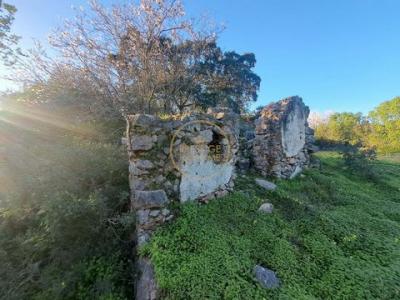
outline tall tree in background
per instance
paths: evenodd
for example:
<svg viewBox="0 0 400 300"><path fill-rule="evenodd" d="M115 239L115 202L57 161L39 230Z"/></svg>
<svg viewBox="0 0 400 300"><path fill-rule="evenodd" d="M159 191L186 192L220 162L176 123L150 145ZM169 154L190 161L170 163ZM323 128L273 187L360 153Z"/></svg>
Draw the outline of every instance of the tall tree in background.
<svg viewBox="0 0 400 300"><path fill-rule="evenodd" d="M374 146L378 148L382 152L400 152L400 97L397 97L389 101L386 101L382 103L371 112L370 111L369 117L371 124L372 129L371 133L369 137L369 143Z"/></svg>
<svg viewBox="0 0 400 300"><path fill-rule="evenodd" d="M361 113L356 113L344 112L342 113L334 113L330 115L327 121L319 124L315 127L315 135L317 139L330 143L331 142L339 144L343 143L347 143L353 145L360 145L365 143L369 128L368 123L366 119Z"/></svg>
<svg viewBox="0 0 400 300"><path fill-rule="evenodd" d="M238 112L245 110L248 103L257 101L257 92L260 86L261 78L251 70L255 67L256 60L254 53L246 53L242 55L232 51L223 53L219 48L216 48L214 55L203 64L202 69L206 74L210 75L207 79L206 90L200 99L203 106L216 106L220 105L229 107Z"/></svg>
<svg viewBox="0 0 400 300"><path fill-rule="evenodd" d="M254 73L252 69L255 65L255 56L251 53L240 55L234 52L223 52L214 41L210 42L197 42L187 41L172 47L168 47L168 66L166 70L165 84L162 85L165 89L163 94L166 99L170 99L170 104L173 112L175 110L182 112L187 108L193 108L198 107L203 108L221 106L228 107L237 112L245 110L248 103L257 100L257 92L259 88L261 80L259 76Z"/></svg>
<svg viewBox="0 0 400 300"><path fill-rule="evenodd" d="M321 142L322 146L326 145L333 145L348 144L376 149L379 153L391 153L400 152L400 96L389 101L385 101L368 114L368 118L360 113L350 113L348 112L331 114L328 119L322 119L314 124L315 134L316 138Z"/></svg>

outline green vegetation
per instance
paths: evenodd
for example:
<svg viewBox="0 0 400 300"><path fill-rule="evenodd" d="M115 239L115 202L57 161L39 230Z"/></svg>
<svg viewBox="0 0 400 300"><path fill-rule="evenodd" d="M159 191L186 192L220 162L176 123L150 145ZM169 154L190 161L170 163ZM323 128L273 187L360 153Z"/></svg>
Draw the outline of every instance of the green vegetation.
<svg viewBox="0 0 400 300"><path fill-rule="evenodd" d="M335 113L330 116L326 123L319 124L315 129L315 134L317 138L326 143L348 143L352 145L358 144L362 142L365 136L365 126L367 123L363 117L361 113L351 113L345 112L343 113Z"/></svg>
<svg viewBox="0 0 400 300"><path fill-rule="evenodd" d="M11 32L11 28L13 24L17 10L15 6L5 2L0 1L0 56L1 60L0 64L2 64L5 66L9 66L13 65L16 61L16 55L22 55L21 49L17 46L19 41L20 37L16 35Z"/></svg>
<svg viewBox="0 0 400 300"><path fill-rule="evenodd" d="M123 131L123 124L79 123L31 108L25 110L21 108L12 112L0 111L0 263L0 299L123 299L132 298L132 246L129 238L134 229L134 221L129 211L129 194L126 153L124 148L116 145Z"/></svg>
<svg viewBox="0 0 400 300"><path fill-rule="evenodd" d="M314 121L315 133L316 138L322 146L336 146L344 144L348 144L358 146L362 146L375 149L382 153L393 153L400 152L400 96L391 100L383 102L366 116L364 116L360 113L334 113L326 120Z"/></svg>
<svg viewBox="0 0 400 300"><path fill-rule="evenodd" d="M319 153L319 157L322 161L322 170L310 169L302 177L288 181L278 181L278 189L271 193L254 186L254 175L239 177L236 183L236 192L228 196L205 205L191 203L181 206L180 215L175 222L158 231L151 244L140 250L143 255L149 255L154 263L157 277L166 299L358 299L398 299L400 295L400 217L400 164L389 160L372 162L378 179L373 182L359 174L352 172L337 153ZM251 272L255 264L260 264L276 271L283 285L277 290L264 290L254 280ZM273 202L275 209L272 214L261 214L257 210L262 202Z"/></svg>
<svg viewBox="0 0 400 300"><path fill-rule="evenodd" d="M375 110L370 113L370 117L372 125L372 130L371 134L369 138L370 143L380 149L384 152L392 153L395 152L400 152L400 97L397 97L392 100L384 102L378 106Z"/></svg>

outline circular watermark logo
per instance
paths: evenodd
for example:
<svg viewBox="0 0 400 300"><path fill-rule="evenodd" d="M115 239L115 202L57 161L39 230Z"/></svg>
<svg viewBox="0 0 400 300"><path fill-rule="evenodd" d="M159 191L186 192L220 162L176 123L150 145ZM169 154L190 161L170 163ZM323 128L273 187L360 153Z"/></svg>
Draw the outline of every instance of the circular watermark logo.
<svg viewBox="0 0 400 300"><path fill-rule="evenodd" d="M177 128L172 136L169 149L169 156L173 166L177 170L182 174L186 174L191 176L204 177L212 177L218 174L195 174L189 173L181 167L174 154L175 147L179 147L179 152L187 155L191 153L191 147L197 148L195 146L203 147L203 151L207 151L207 160L212 161L216 164L223 164L228 162L232 159L231 142L231 134L229 134L219 125L213 122L206 120L194 120L186 123ZM182 141L179 145L175 145L178 140L189 136L195 139L200 137L200 143L188 144ZM203 130L193 131L186 134L180 134L186 129L191 126L199 126L200 129L203 124L210 128ZM201 138L202 132L207 131L212 132L212 136ZM197 158L192 157L194 161Z"/></svg>

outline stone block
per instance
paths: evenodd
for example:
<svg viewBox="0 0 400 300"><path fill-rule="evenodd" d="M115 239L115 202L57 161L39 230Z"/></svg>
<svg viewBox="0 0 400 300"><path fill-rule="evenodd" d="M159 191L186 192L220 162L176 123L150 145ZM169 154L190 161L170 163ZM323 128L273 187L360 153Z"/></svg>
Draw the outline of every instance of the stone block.
<svg viewBox="0 0 400 300"><path fill-rule="evenodd" d="M265 213L272 213L273 211L273 204L269 203L263 203L258 210L259 211Z"/></svg>
<svg viewBox="0 0 400 300"><path fill-rule="evenodd" d="M139 275L136 285L136 295L135 300L156 300L158 297L158 289L156 281L155 276L154 268L151 263L147 258L139 258L137 262L137 267Z"/></svg>
<svg viewBox="0 0 400 300"><path fill-rule="evenodd" d="M259 265L256 265L253 270L253 272L257 280L260 284L263 287L269 289L278 288L280 285L280 280L273 271L267 268L263 267Z"/></svg>
<svg viewBox="0 0 400 300"><path fill-rule="evenodd" d="M159 208L163 207L168 204L168 198L164 190L155 190L153 191L135 191L134 195L135 194L132 205L136 208Z"/></svg>
<svg viewBox="0 0 400 300"><path fill-rule="evenodd" d="M276 189L278 187L273 183L263 179L255 179L256 184L263 188L267 190L272 191Z"/></svg>
<svg viewBox="0 0 400 300"><path fill-rule="evenodd" d="M142 150L142 151L149 150L153 147L154 143L154 140L152 136L144 135L135 135L131 137L131 146L133 151L137 151Z"/></svg>

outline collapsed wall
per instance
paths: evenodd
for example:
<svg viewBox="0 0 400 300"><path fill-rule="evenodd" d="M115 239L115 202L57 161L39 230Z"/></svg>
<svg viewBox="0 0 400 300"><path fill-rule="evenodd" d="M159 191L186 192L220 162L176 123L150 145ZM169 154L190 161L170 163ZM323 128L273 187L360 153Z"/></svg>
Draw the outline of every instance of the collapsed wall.
<svg viewBox="0 0 400 300"><path fill-rule="evenodd" d="M171 199L183 202L194 200L207 200L227 194L233 188L234 166L236 161L238 129L237 125L238 115L225 111L210 111L210 114L195 114L187 116L164 119L155 116L142 114L130 116L128 130L129 170L132 206L137 213L139 241L146 240L149 233L159 224L169 220L172 216L168 206Z"/></svg>
<svg viewBox="0 0 400 300"><path fill-rule="evenodd" d="M300 97L291 97L265 107L256 120L250 116L239 116L226 109L211 109L205 114L198 113L184 116L173 116L165 118L142 114L132 115L128 118L126 142L129 154L129 177L132 209L136 212L136 244L140 246L149 241L151 235L157 227L173 218L173 211L170 204L174 201L183 202L195 200L204 201L223 196L233 189L236 170L244 172L250 169L255 169L265 176L274 176L284 178L292 178L302 171L309 164L313 141L313 131L308 126L307 121L309 110ZM140 257L137 262L138 277L136 281L136 299L159 299L153 267L149 258Z"/></svg>
<svg viewBox="0 0 400 300"><path fill-rule="evenodd" d="M309 165L310 161L310 153L313 150L314 134L313 130L309 127L307 121L309 113L309 108L305 105L300 97L294 96L266 106L261 110L259 118L255 121L255 138L253 142L253 152L254 168L260 172L263 176L272 176L282 178L293 178Z"/></svg>
<svg viewBox="0 0 400 300"><path fill-rule="evenodd" d="M129 154L129 178L132 208L136 214L136 229L135 240L138 247L148 242L151 235L157 227L173 218L173 213L170 205L172 201L183 202L194 200L207 201L213 198L225 195L233 189L233 180L235 176L235 165L237 158L238 142L238 115L226 110L210 110L207 114L193 114L188 116L163 118L145 114L132 115L128 118L127 135L126 142ZM159 295L152 264L148 258L140 257L137 262L138 277L136 281L136 299L157 299Z"/></svg>

